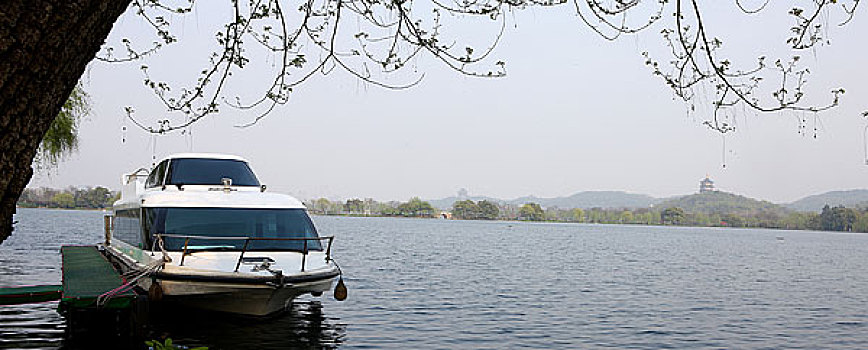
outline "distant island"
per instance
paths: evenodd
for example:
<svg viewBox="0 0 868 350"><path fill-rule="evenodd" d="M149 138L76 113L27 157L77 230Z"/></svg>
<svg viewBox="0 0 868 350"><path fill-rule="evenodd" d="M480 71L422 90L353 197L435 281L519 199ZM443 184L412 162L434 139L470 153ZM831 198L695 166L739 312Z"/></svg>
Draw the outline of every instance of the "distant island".
<svg viewBox="0 0 868 350"><path fill-rule="evenodd" d="M380 202L370 198L364 199L355 198L342 201L334 201L323 198L305 200L304 204L313 214L326 215L436 218L466 220L508 220L616 224L665 225L715 227L734 227L868 232L868 190L833 191L811 196L786 204L777 204L716 190L712 181L707 177L701 181L698 193L666 199L618 191L594 191L580 192L567 197L545 198L530 196L507 200L478 196L469 196L466 190L460 190L457 196L433 200L425 200L415 197L405 202L394 201ZM69 209L97 209L110 207L120 194L100 186L83 188L69 188L62 190L46 188L26 189L18 201L18 207L64 208Z"/></svg>

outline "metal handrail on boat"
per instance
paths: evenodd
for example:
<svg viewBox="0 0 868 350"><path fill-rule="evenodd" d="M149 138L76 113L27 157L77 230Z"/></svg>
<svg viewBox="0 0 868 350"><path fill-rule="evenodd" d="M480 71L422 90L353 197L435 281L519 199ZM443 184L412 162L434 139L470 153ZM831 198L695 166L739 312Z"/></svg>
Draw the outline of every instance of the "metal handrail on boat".
<svg viewBox="0 0 868 350"><path fill-rule="evenodd" d="M157 233L153 235L158 239L160 243L164 242L164 237L175 238L184 238L185 242L179 266L183 266L184 260L187 253L190 239L215 240L243 240L245 241L237 262L234 272L238 272L241 263L249 245L249 241L303 241L302 257L301 270L304 273L306 264L306 258L309 253L308 241L318 241L327 240L328 244L326 250L326 261L331 261L330 253L332 244L335 236L311 237L258 237L236 236L232 237L210 236L193 235L165 234ZM161 248L164 245L160 244Z"/></svg>

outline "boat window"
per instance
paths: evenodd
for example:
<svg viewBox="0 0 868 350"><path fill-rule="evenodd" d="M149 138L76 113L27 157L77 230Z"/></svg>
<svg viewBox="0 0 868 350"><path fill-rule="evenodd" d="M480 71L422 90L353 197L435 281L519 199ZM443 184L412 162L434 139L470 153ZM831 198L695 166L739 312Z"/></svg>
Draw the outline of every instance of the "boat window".
<svg viewBox="0 0 868 350"><path fill-rule="evenodd" d="M169 161L164 160L151 172L147 179L146 183L146 187L151 188L149 187L154 187L161 186L163 183L164 175L166 170L167 162Z"/></svg>
<svg viewBox="0 0 868 350"><path fill-rule="evenodd" d="M259 209L237 208L146 208L145 218L149 221L146 226L151 236L156 233L217 237L289 238L309 238L318 237L312 222L304 209ZM283 250L302 251L305 243L300 240L285 241L279 240L250 240L247 250ZM193 238L188 245L214 249L239 250L244 246L244 240L225 239L209 240ZM166 250L183 250L185 239L167 237L165 241ZM307 240L308 250L322 250L322 244L316 240Z"/></svg>
<svg viewBox="0 0 868 350"><path fill-rule="evenodd" d="M140 215L140 209L135 209L119 210L115 212L114 224L112 239L116 239L124 242L136 247L142 248L142 235Z"/></svg>
<svg viewBox="0 0 868 350"><path fill-rule="evenodd" d="M167 177L167 184L172 185L222 185L222 178L231 178L233 186L259 186L259 183L254 174L246 162L237 160L221 159L180 158L172 160Z"/></svg>

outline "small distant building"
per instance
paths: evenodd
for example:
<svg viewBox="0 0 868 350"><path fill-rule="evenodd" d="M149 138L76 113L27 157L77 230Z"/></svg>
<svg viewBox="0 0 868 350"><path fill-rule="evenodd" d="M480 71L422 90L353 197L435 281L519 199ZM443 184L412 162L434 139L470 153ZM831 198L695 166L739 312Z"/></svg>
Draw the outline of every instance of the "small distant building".
<svg viewBox="0 0 868 350"><path fill-rule="evenodd" d="M704 179L700 181L700 186L699 191L700 193L713 192L715 191L714 184L714 182L710 179L708 175L704 178Z"/></svg>
<svg viewBox="0 0 868 350"><path fill-rule="evenodd" d="M463 188L462 188L458 190L457 197L462 200L468 198L469 193L467 189Z"/></svg>

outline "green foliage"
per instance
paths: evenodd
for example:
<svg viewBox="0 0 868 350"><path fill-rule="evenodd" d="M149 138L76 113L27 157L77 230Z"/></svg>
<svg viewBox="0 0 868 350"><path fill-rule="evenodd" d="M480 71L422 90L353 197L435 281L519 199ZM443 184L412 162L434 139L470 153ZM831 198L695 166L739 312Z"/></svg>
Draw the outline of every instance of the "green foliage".
<svg viewBox="0 0 868 350"><path fill-rule="evenodd" d="M58 193L52 198L52 202L56 203L57 207L62 208L73 208L75 205L75 200L73 195L69 193L63 192L65 193Z"/></svg>
<svg viewBox="0 0 868 350"><path fill-rule="evenodd" d="M352 200L347 200L345 204L344 203L344 208L347 213L354 214L360 214L364 213L365 206L363 201L359 199L350 199Z"/></svg>
<svg viewBox="0 0 868 350"><path fill-rule="evenodd" d="M479 208L475 202L471 200L465 200L461 201L457 201L453 204L453 208L452 213L454 218L459 219L474 219L478 216Z"/></svg>
<svg viewBox="0 0 868 350"><path fill-rule="evenodd" d="M746 220L739 215L729 214L725 214L720 217L720 222L722 226L738 227L742 227L746 226Z"/></svg>
<svg viewBox="0 0 868 350"><path fill-rule="evenodd" d="M868 232L868 212L860 212L862 213L857 213L858 217L853 227L853 231L858 232Z"/></svg>
<svg viewBox="0 0 868 350"><path fill-rule="evenodd" d="M58 162L76 150L78 145L78 126L81 119L90 113L91 109L90 105L89 96L84 90L80 82L75 87L57 116L53 121L43 138L34 161L38 168L56 166Z"/></svg>
<svg viewBox="0 0 868 350"><path fill-rule="evenodd" d="M856 210L840 206L831 208L826 204L823 208L819 218L820 229L828 231L852 231L854 226L859 218Z"/></svg>
<svg viewBox="0 0 868 350"><path fill-rule="evenodd" d="M547 220L612 224L672 225L706 227L722 226L727 227L745 227L810 230L868 232L868 208L846 208L841 206L833 207L826 206L821 214L810 212L791 212L784 214L774 211L759 210L754 212L730 213L717 214L713 213L693 212L677 207L669 207L662 210L658 208L643 208L634 210L593 208L583 211L579 209L560 210L550 209L546 211Z"/></svg>
<svg viewBox="0 0 868 350"><path fill-rule="evenodd" d="M809 211L819 213L825 205L835 206L842 205L846 207L855 207L863 203L868 202L868 190L862 189L853 189L855 190L835 191L831 191L815 195L808 196L786 205L788 208L800 211Z"/></svg>
<svg viewBox="0 0 868 350"><path fill-rule="evenodd" d="M633 221L633 216L632 212L628 210L623 210L625 211L622 211L619 218L619 222L622 223L628 223Z"/></svg>
<svg viewBox="0 0 868 350"><path fill-rule="evenodd" d="M58 190L46 188L42 188L34 189L26 188L20 197L17 205L23 207L75 208L90 209L99 209L109 207L119 198L119 193L113 194L109 189L99 186L95 188L69 188L65 190Z"/></svg>
<svg viewBox="0 0 868 350"><path fill-rule="evenodd" d="M500 213L499 207L494 203L490 201L486 200L482 200L477 203L480 211L479 219L488 220L492 220L497 219Z"/></svg>
<svg viewBox="0 0 868 350"><path fill-rule="evenodd" d="M527 203L520 207L510 204L499 205L487 200L476 202L469 200L455 201L452 206L453 219L493 220L497 219L539 221L578 222L603 224L674 225L704 227L746 227L809 230L822 230L868 232L868 207L852 208L826 206L822 213L790 211L773 204L722 192L691 195L665 202L687 204L688 208L675 206L663 207L658 206L636 209L618 208L560 209L553 206L543 210L539 203ZM422 217L434 217L435 209L427 202L415 197L404 203L353 199L342 202L335 202L322 198L305 203L312 212L327 215L357 215ZM73 191L75 206L80 206L81 199L90 197L79 195L80 191ZM27 189L22 199L29 196ZM48 206L58 207L57 202ZM47 192L52 196L59 192Z"/></svg>
<svg viewBox="0 0 868 350"><path fill-rule="evenodd" d="M579 222L584 222L584 215L585 215L583 210L579 208L575 208L570 211L570 221Z"/></svg>
<svg viewBox="0 0 868 350"><path fill-rule="evenodd" d="M194 350L207 350L209 347L202 347L190 348L185 346L173 344L171 338L166 338L163 342L156 340L145 341L145 345L148 346L148 350L179 350L183 349Z"/></svg>
<svg viewBox="0 0 868 350"><path fill-rule="evenodd" d="M656 205L655 208L665 208L676 207L681 208L688 213L700 213L708 215L714 215L735 214L744 216L747 215L761 215L759 214L781 217L785 216L789 211L781 206L765 201L761 201L738 195L719 191L714 191L685 196L669 200Z"/></svg>
<svg viewBox="0 0 868 350"><path fill-rule="evenodd" d="M397 208L398 213L402 216L409 217L429 217L433 216L435 210L431 204L416 197L412 197L408 202L400 204Z"/></svg>
<svg viewBox="0 0 868 350"><path fill-rule="evenodd" d="M670 207L662 211L660 215L662 224L677 225L681 224L684 220L685 213L683 209L676 207Z"/></svg>
<svg viewBox="0 0 868 350"><path fill-rule="evenodd" d="M539 204L535 203L526 203L520 208L519 213L519 219L522 220L537 221L541 221L545 219L545 214Z"/></svg>
<svg viewBox="0 0 868 350"><path fill-rule="evenodd" d="M344 207L340 202L332 202L325 198L319 198L310 203L306 203L308 209L317 214L328 215L332 215L339 214L343 211Z"/></svg>
<svg viewBox="0 0 868 350"><path fill-rule="evenodd" d="M498 218L500 213L500 209L495 203L485 200L479 201L478 203L471 200L464 200L462 201L458 201L453 204L453 217L457 219L474 220L493 220Z"/></svg>
<svg viewBox="0 0 868 350"><path fill-rule="evenodd" d="M766 202L757 201L744 197L719 192L711 195L705 193L686 197L681 203L697 203L691 210L703 209L696 212L679 207L668 207L662 210L659 206L636 209L619 208L561 209L551 207L544 210L538 203L528 203L520 207L509 204L498 205L488 200L479 201L463 200L454 202L452 210L453 218L460 219L493 220L497 219L539 221L580 222L603 224L673 225L704 227L746 227L809 230L822 230L868 232L868 207L852 208L826 206L822 214L811 212L792 212ZM434 217L435 209L427 202L414 197L405 203L352 199L342 202L335 202L322 198L305 203L313 213L329 215L357 215L421 217ZM22 197L21 206L34 206L32 190L27 189ZM80 190L69 192L74 194L74 206L81 207L81 198L94 198L99 196L84 196ZM37 206L60 207L69 203L68 198L63 195L61 203L54 202ZM55 196L59 191L46 191L42 196ZM714 204L708 197L720 199L723 204ZM720 212L729 207L734 212ZM688 197L705 197L702 201ZM90 191L101 191L97 188Z"/></svg>
<svg viewBox="0 0 868 350"><path fill-rule="evenodd" d="M405 203L393 202L377 202L367 198L363 201L359 199L350 199L345 202L335 201L331 201L325 198L321 198L305 202L305 206L314 214L327 215L335 215L394 216L417 217L431 217L435 215L436 210L431 204L416 197Z"/></svg>

